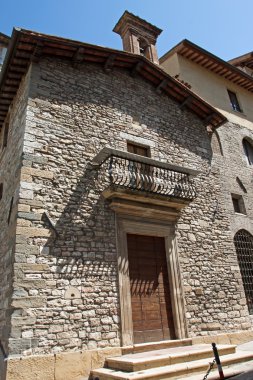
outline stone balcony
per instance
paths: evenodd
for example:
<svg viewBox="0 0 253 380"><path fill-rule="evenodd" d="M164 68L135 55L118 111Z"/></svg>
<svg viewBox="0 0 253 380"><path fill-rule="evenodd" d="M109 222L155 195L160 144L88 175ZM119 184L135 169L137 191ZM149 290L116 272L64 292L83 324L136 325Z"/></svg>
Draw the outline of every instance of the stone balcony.
<svg viewBox="0 0 253 380"><path fill-rule="evenodd" d="M196 191L194 183L194 178L198 173L196 170L185 168L131 153L108 148L103 148L93 160L92 164L100 169L100 174L103 180L106 184L103 194L105 198L111 200L111 205L115 210L116 204L128 209L135 204L135 207L143 207L147 210L155 206L165 207L172 210L180 210L196 197Z"/></svg>

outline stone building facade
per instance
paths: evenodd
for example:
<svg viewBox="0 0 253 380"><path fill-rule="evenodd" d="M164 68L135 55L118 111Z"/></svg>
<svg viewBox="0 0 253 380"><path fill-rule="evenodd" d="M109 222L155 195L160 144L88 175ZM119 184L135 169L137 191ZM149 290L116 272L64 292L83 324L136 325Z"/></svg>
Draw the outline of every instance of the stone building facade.
<svg viewBox="0 0 253 380"><path fill-rule="evenodd" d="M232 173L235 163L224 155L233 146L226 136L227 149L222 143L224 156L214 153L210 135L218 132L222 142L230 121L221 112L197 96L186 86L169 75L155 63L149 62L155 47L154 26L126 12L115 28L122 33L122 22L129 39L134 38L127 26L135 21L135 33L140 33L147 45L153 37L152 49L142 45L144 56L77 43L25 31L14 31L15 49L8 51L1 77L1 91L2 142L0 182L2 186L0 231L1 243L0 269L1 273L1 342L3 350L9 357L7 361L1 360L2 375L7 367L7 379L27 378L27 365L45 379L64 379L69 368L82 364L75 376L88 376L90 369L102 365L105 355L120 354L121 348L148 339L175 339L237 333L248 338L252 326L234 244L231 221L234 216L227 194L229 178L224 182L225 172ZM162 273L165 295L163 301L168 308L159 328L136 328L134 295L152 297L158 289L157 278L135 273L130 258L130 236L137 240L141 236L143 245L148 237L163 246L166 274ZM18 58L23 71L16 80L10 79ZM235 145L240 126L229 124L236 131L229 136ZM17 89L12 98L6 96L12 80ZM239 177L248 190L248 172ZM251 216L250 189L245 205ZM138 265L146 267L146 258L140 255ZM146 154L135 154L132 149L142 149ZM193 105L186 106L189 96L193 99ZM238 182L234 182L233 192L237 191ZM26 55L19 52L26 48Z"/></svg>
<svg viewBox="0 0 253 380"><path fill-rule="evenodd" d="M252 290L253 286L251 268L253 221L253 195L251 190L252 184L253 123L252 103L253 99L252 68L252 53L234 59L226 62L188 41L186 39L172 49L159 60L161 64L167 72L188 84L194 92L198 94L226 116L227 120L212 136L213 154L212 165L219 170L222 181L222 189L225 202L226 213L229 219L231 235L237 246L243 281L246 289L249 310L252 316Z"/></svg>

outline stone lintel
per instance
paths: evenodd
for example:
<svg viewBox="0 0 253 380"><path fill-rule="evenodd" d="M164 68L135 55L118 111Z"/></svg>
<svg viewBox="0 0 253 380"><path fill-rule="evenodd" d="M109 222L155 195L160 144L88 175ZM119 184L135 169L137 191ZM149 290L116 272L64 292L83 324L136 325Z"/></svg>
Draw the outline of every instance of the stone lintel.
<svg viewBox="0 0 253 380"><path fill-rule="evenodd" d="M21 171L21 175L23 174L28 175L32 175L30 176L45 178L49 179L53 179L54 175L53 172L45 170L41 170L29 167L22 167Z"/></svg>
<svg viewBox="0 0 253 380"><path fill-rule="evenodd" d="M16 231L17 235L22 235L28 237L50 237L51 235L51 231L47 229L43 228L27 227L22 227L18 226Z"/></svg>

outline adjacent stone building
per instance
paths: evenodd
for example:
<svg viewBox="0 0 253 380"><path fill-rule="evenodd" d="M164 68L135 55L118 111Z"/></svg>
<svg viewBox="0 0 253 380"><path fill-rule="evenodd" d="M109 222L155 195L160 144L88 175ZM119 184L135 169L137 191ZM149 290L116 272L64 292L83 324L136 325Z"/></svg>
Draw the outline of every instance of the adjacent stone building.
<svg viewBox="0 0 253 380"><path fill-rule="evenodd" d="M252 234L252 123L250 112L253 84L252 77L229 64L219 60L238 80L238 86L245 84L244 94L247 106L247 116L235 110L235 114L218 103L218 96L208 95L208 85L202 88L197 66L176 52L158 61L155 43L161 30L126 11L113 30L122 36L125 51L119 51L15 28L1 72L0 87L1 154L0 159L0 232L1 244L0 267L1 292L0 296L1 312L0 317L2 353L8 355L8 361L1 360L2 374L7 369L8 380L27 375L27 366L42 379L65 379L69 369L79 365L80 376L88 376L90 369L102 365L105 356L120 354L122 347L143 342L238 333L247 340L251 335L251 293L244 291L244 272L240 270L234 237L239 230ZM208 70L200 68L201 76L212 77ZM252 235L248 235L247 244L252 251ZM187 69L179 65L181 59Z"/></svg>

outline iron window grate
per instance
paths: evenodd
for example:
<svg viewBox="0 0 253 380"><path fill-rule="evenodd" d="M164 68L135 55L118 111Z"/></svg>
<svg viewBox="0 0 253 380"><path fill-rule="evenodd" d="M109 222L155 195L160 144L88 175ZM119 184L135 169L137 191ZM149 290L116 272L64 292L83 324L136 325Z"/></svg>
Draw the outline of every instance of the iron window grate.
<svg viewBox="0 0 253 380"><path fill-rule="evenodd" d="M248 307L250 314L253 314L253 236L245 230L240 230L235 234L234 241L235 246L239 265L243 282L244 289Z"/></svg>

